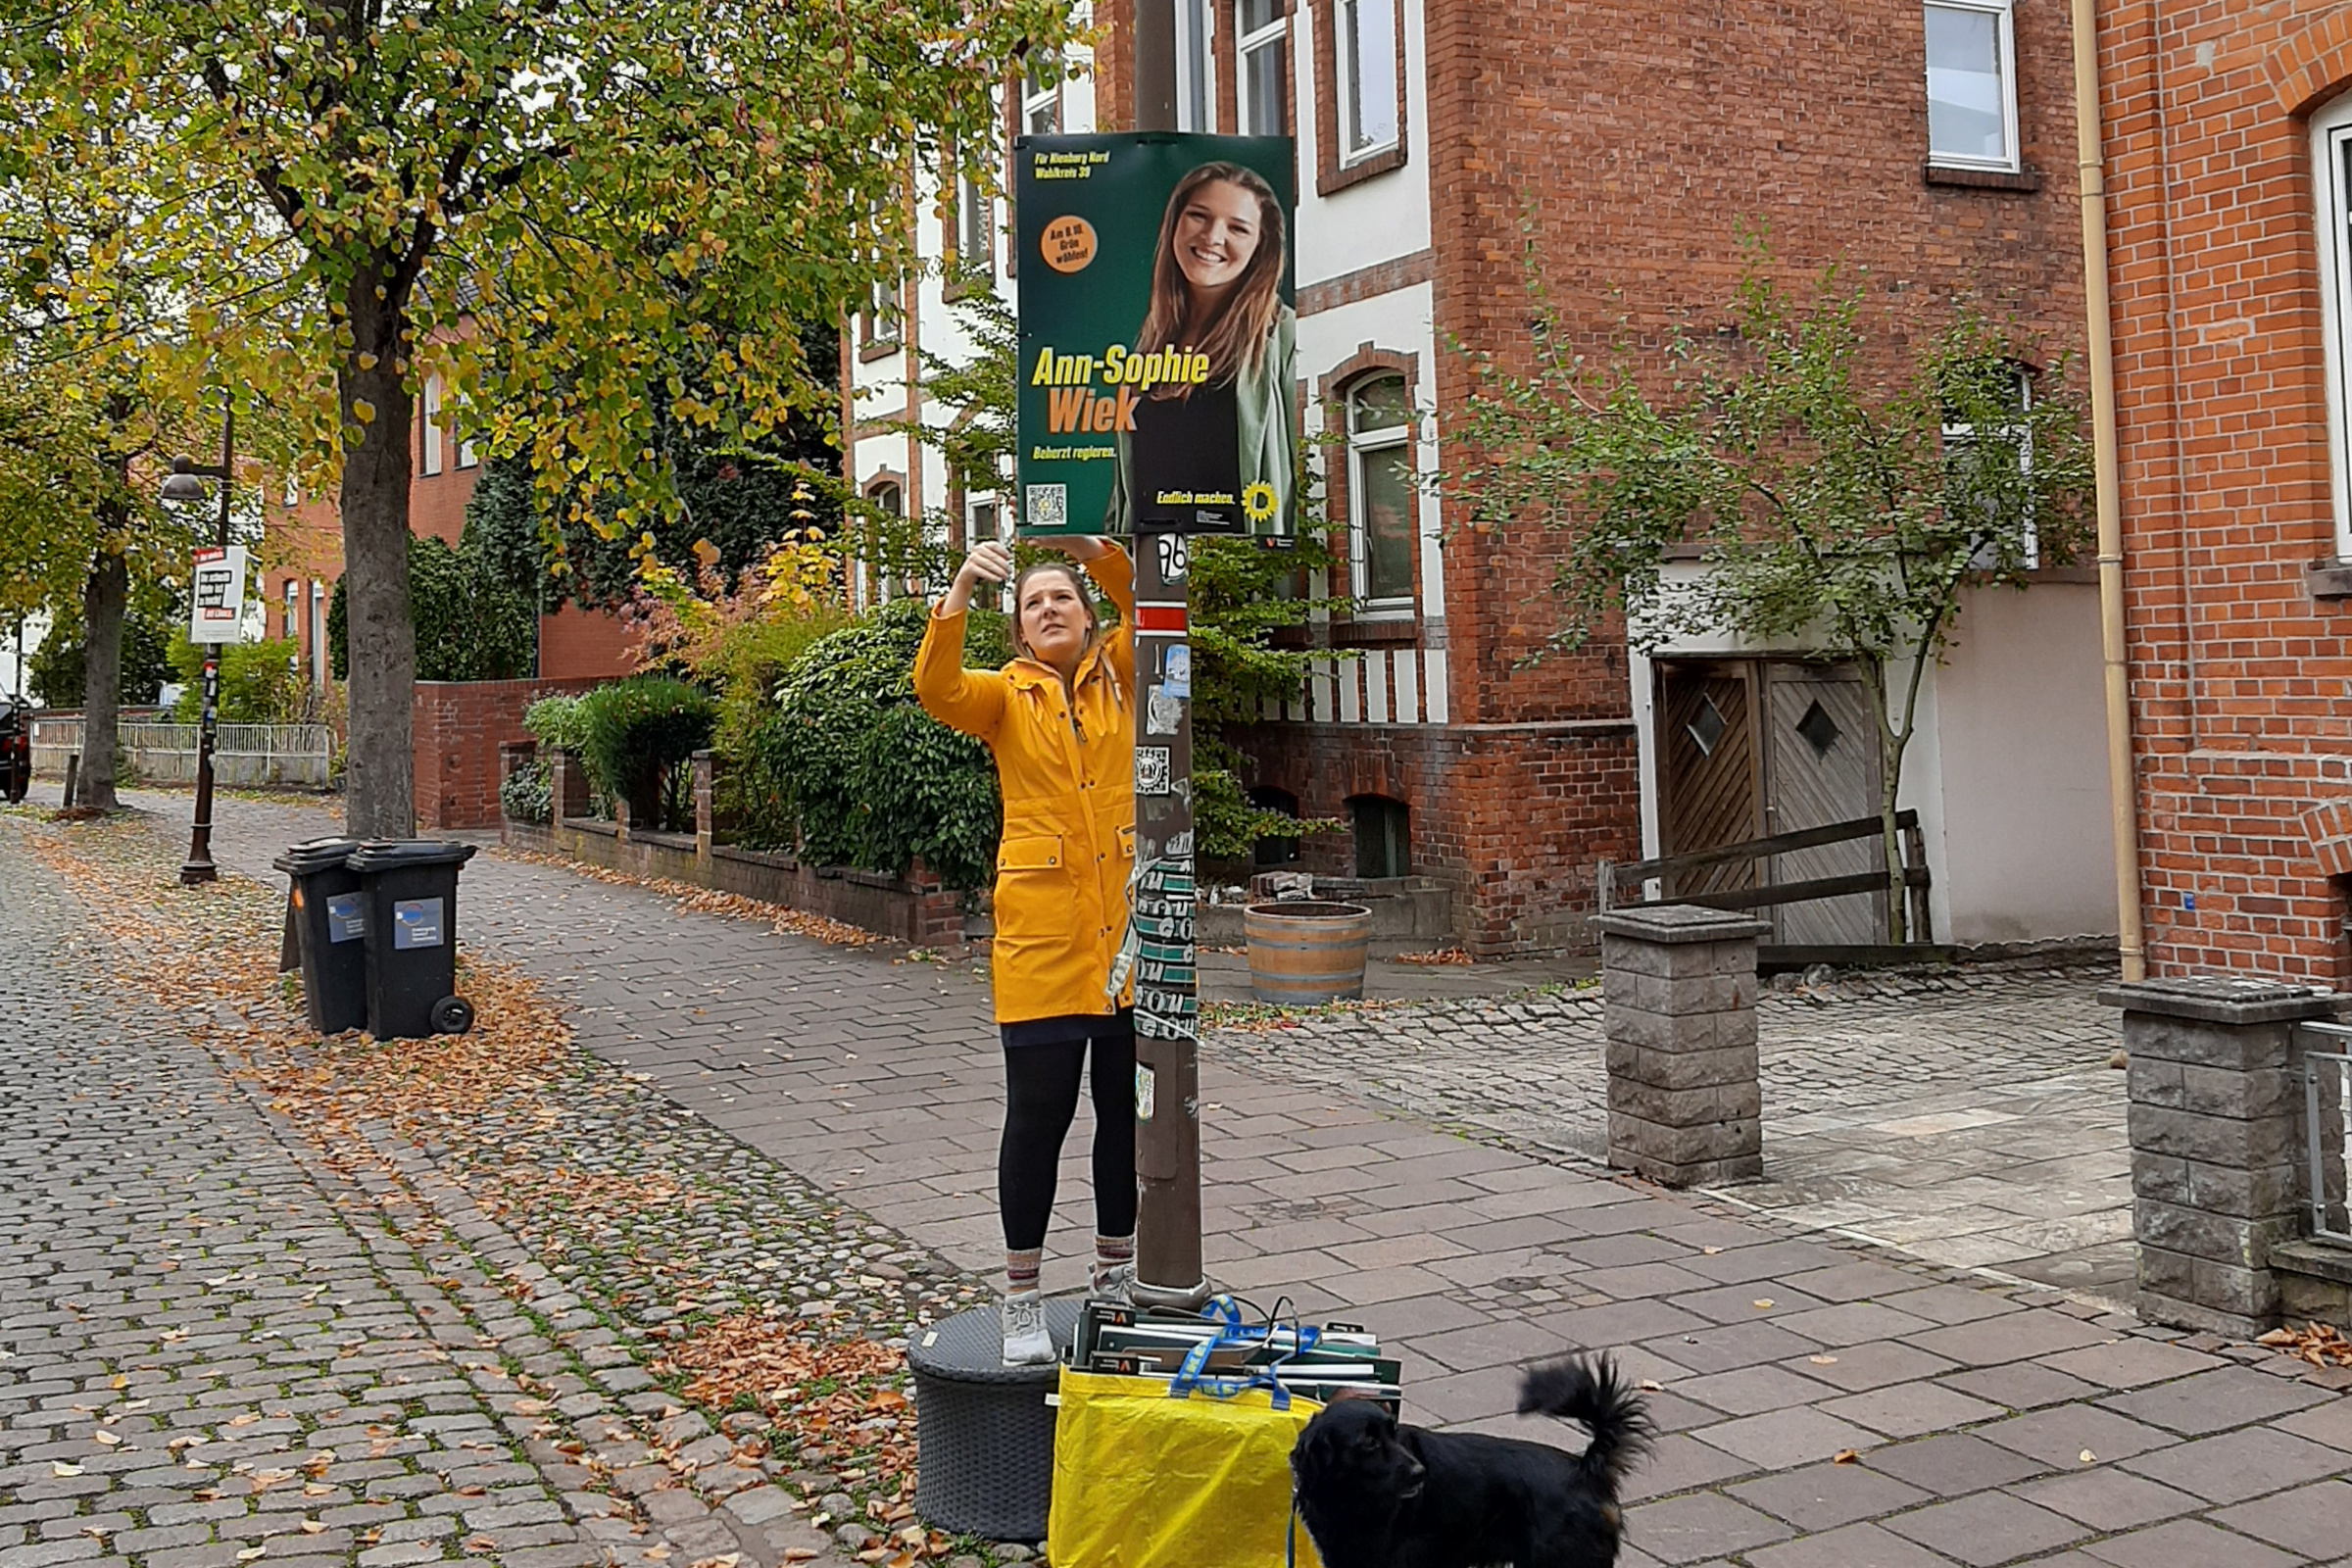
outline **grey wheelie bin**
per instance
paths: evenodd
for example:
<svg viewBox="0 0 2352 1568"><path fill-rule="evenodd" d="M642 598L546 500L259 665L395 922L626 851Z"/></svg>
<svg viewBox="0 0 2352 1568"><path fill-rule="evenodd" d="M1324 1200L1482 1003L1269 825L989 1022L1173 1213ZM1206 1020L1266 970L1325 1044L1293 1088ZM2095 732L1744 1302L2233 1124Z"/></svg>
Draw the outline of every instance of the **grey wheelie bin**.
<svg viewBox="0 0 2352 1568"><path fill-rule="evenodd" d="M360 841L342 838L321 838L295 845L271 863L290 877L289 902L310 1026L324 1035L362 1028L367 1022L365 909L360 875L347 863Z"/></svg>
<svg viewBox="0 0 2352 1568"><path fill-rule="evenodd" d="M455 994L459 868L477 852L471 844L429 840L370 840L352 852L347 864L359 874L366 907L367 1031L379 1039L421 1038L434 1034L464 1034L473 1023L472 1005Z"/></svg>

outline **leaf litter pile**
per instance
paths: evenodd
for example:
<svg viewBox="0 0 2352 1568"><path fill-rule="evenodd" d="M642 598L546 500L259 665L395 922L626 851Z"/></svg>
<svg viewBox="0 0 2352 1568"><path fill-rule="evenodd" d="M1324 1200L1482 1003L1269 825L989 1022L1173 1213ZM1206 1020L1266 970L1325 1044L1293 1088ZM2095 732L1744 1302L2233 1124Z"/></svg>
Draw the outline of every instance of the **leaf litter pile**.
<svg viewBox="0 0 2352 1568"><path fill-rule="evenodd" d="M2311 1321L2302 1328L2282 1327L2261 1335L2255 1342L2320 1369L2339 1368L2352 1369L2352 1339L2331 1325Z"/></svg>
<svg viewBox="0 0 2352 1568"><path fill-rule="evenodd" d="M719 1431L699 1443L649 1446L687 1484L721 1494L753 1478L784 1481L798 1510L864 1561L905 1567L963 1550L994 1557L989 1544L926 1532L912 1518L914 1417L903 1351L918 1329L991 1298L983 1286L678 1107L635 1074L579 1052L558 1007L519 970L462 952L459 990L474 1004L478 1022L467 1035L377 1044L359 1032L320 1039L305 1025L296 977L277 974L283 892L235 877L191 889L176 884L177 853L144 823L121 818L27 834L33 852L81 895L86 913L123 946L122 978L148 991L341 1168L390 1169L368 1138L386 1129L423 1149L569 1293L637 1352L678 1408L699 1408ZM525 1304L550 1288L509 1276L505 1292Z"/></svg>
<svg viewBox="0 0 2352 1568"><path fill-rule="evenodd" d="M675 902L684 911L750 920L766 925L776 933L799 936L836 946L859 948L879 946L890 940L876 933L824 916L733 894L664 878L640 877L564 857L499 845L488 852L504 858L555 868L607 883L656 892Z"/></svg>

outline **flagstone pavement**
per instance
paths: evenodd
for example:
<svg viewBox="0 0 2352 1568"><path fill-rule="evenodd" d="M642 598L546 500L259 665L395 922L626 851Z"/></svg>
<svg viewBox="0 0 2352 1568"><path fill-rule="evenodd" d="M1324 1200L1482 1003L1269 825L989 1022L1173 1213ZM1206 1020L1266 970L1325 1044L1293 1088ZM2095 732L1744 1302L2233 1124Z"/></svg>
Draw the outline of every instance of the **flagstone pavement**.
<svg viewBox="0 0 2352 1568"><path fill-rule="evenodd" d="M1409 1414L1427 1423L1529 1433L1511 1410L1518 1363L1575 1347L1613 1348L1647 1385L1663 1437L1635 1481L1627 1564L1745 1562L1750 1568L2040 1562L2077 1568L2352 1563L2352 1398L2276 1352L2142 1325L2108 1304L1909 1257L1832 1231L1800 1230L1729 1195L1667 1195L1523 1136L1458 1137L1462 1116L1414 1112L1409 1090L1365 1093L1337 1052L1302 1071L1266 1052L1212 1039L1203 1060L1204 1228L1209 1270L1219 1283L1251 1296L1289 1295L1306 1315L1365 1322L1404 1355ZM585 1047L648 1074L683 1106L954 1259L984 1269L997 1255L992 1176L1001 1087L984 988L965 968L817 945L539 863L483 856L466 869L459 920L467 944L522 963L569 1001ZM215 846L227 867L259 876L283 844L332 826L323 812L224 800ZM1050 1287L1075 1285L1084 1221L1083 1167L1069 1159ZM2058 1100L2097 1093L2088 1035L2063 1042ZM1953 1085L1957 1104L1891 1138L1966 1132L1972 1084ZM186 797L155 796L161 832L184 831Z"/></svg>

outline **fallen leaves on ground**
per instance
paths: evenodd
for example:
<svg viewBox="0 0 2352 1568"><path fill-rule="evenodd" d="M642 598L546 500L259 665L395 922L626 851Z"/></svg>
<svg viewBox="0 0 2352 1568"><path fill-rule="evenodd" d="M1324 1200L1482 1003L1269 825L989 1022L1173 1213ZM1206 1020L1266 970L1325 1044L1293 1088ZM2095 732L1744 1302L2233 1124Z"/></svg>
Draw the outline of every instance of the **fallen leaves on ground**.
<svg viewBox="0 0 2352 1568"><path fill-rule="evenodd" d="M1464 950L1458 947L1396 955L1395 962L1425 966L1470 966L1476 960Z"/></svg>
<svg viewBox="0 0 2352 1568"><path fill-rule="evenodd" d="M2278 1349L2315 1367L2352 1367L2352 1341L2333 1326L2313 1321L2298 1329L2283 1327L2261 1335L2255 1343Z"/></svg>
<svg viewBox="0 0 2352 1568"><path fill-rule="evenodd" d="M824 916L738 895L664 878L638 877L617 870L547 853L500 846L490 852L502 858L554 867L608 883L647 889L670 898L686 910L766 923L775 932L806 937L831 945L858 948L881 945L890 940L882 935Z"/></svg>
<svg viewBox="0 0 2352 1568"><path fill-rule="evenodd" d="M651 1368L658 1376L673 1373L686 1376L685 1397L721 1410L748 1394L794 1443L848 1447L847 1460L881 1477L911 1485L914 1457L913 1430L906 1395L887 1383L906 1371L904 1352L861 1339L814 1345L800 1337L801 1324L747 1311L717 1318L670 1348ZM879 1417L898 1417L890 1426L865 1426Z"/></svg>

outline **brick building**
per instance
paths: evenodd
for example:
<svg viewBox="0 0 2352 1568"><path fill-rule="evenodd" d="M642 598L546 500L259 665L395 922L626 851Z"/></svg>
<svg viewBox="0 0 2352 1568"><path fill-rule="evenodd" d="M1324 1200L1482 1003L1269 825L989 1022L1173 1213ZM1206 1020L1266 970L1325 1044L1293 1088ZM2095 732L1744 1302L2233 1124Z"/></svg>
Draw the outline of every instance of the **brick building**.
<svg viewBox="0 0 2352 1568"><path fill-rule="evenodd" d="M2257 7L2213 0L2190 5L2103 5L2099 42L2132 738L2143 916L2150 971L2257 970L2342 986L2352 981L2345 941L2345 879L2352 871L2352 665L2343 639L2352 617L2352 471L2347 468L2346 361L2352 345L2352 5L2303 0Z"/></svg>
<svg viewBox="0 0 2352 1568"><path fill-rule="evenodd" d="M1874 297L1916 304L1923 328L1956 289L2022 317L2054 356L2081 348L2083 293L2074 162L2073 57L2061 0L1875 0L1830 9L1649 0L1561 7L1533 0L1177 0L1179 128L1296 136L1298 344L1308 428L1344 434L1321 455L1335 515L1348 519L1350 614L1316 629L1350 657L1328 663L1298 706L1246 736L1261 800L1348 824L1305 843L1309 863L1363 875L1430 874L1452 889L1456 936L1481 955L1580 946L1597 860L1698 848L1874 812L1875 763L1847 708L1844 757L1863 759L1820 818L1772 778L1781 739L1812 703L1851 704L1854 682L1759 649L1684 646L1653 662L1604 639L1579 655L1526 663L1554 624L1547 540L1465 532L1413 479L1437 469L1471 377L1451 343L1508 358L1527 343L1526 243L1532 237L1552 298L1600 350L1617 334L1722 322L1739 270L1738 224L1762 223L1791 276L1839 261L1867 268ZM2067 568L2021 594L1977 595L1906 768L1905 798L1928 830L1939 936L1975 942L2112 932L2116 920L2100 755L2096 598L2088 572ZM946 495L944 467L878 423L918 403L910 344L867 333L857 353L859 480L915 510ZM1116 129L1132 121L1132 1L1096 7L1104 33L1084 79L1058 84L1037 72L1009 110L1013 129ZM1674 757L1683 690L1747 736L1755 760L1717 822L1697 823ZM1002 218L966 189L925 223L925 247L1004 265ZM956 323L935 277L910 285L904 336L952 355ZM1002 496L947 497L973 536L995 527ZM1842 912L1870 940L1869 899Z"/></svg>

